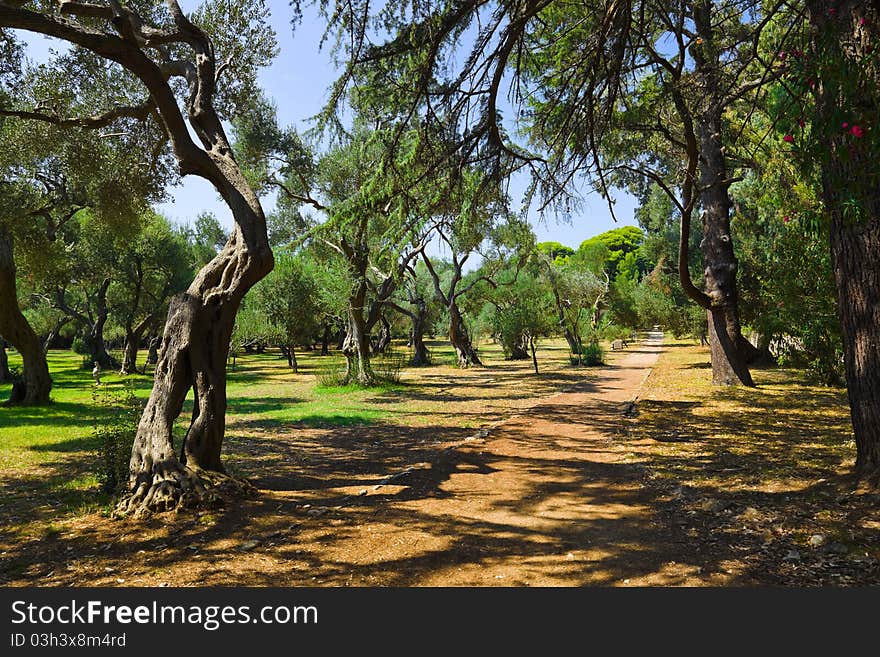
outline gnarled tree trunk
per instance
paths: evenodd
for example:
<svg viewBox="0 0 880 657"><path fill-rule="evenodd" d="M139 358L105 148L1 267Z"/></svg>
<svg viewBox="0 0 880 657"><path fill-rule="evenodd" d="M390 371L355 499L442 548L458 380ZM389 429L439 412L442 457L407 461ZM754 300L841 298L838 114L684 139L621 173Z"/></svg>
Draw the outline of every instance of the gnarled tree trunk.
<svg viewBox="0 0 880 657"><path fill-rule="evenodd" d="M147 364L155 365L158 363L159 355L159 350L162 338L159 333L150 336L148 344Z"/></svg>
<svg viewBox="0 0 880 657"><path fill-rule="evenodd" d="M459 368L467 368L473 365L482 366L482 362L473 346L471 339L463 318L454 299L448 308L450 320L449 335L450 341L456 352Z"/></svg>
<svg viewBox="0 0 880 657"><path fill-rule="evenodd" d="M8 404L40 405L49 403L52 383L42 343L20 310L17 297L16 270L14 258L14 244L12 236L6 229L0 226L0 309L0 333L21 355L23 363L22 379L14 383L12 392Z"/></svg>
<svg viewBox="0 0 880 657"><path fill-rule="evenodd" d="M428 366L431 362L430 353L424 341L424 337L427 327L427 305L423 299L418 299L415 305L415 309L411 315L412 324L411 335L411 346L413 350L413 354L410 364L413 366Z"/></svg>
<svg viewBox="0 0 880 657"><path fill-rule="evenodd" d="M139 425L130 463L132 494L119 506L122 511L160 510L219 501L218 489L228 487L240 490L242 483L225 477L220 457L225 430L226 396L226 359L236 314L245 293L272 269L273 260L266 233L265 220L258 200L236 169L225 171L233 184L221 191L232 209L236 224L231 240L199 273L187 291L173 298L170 306L152 392ZM177 456L172 439L172 428L190 388L194 394L194 408L191 422Z"/></svg>
<svg viewBox="0 0 880 657"><path fill-rule="evenodd" d="M131 330L127 330L126 334L122 364L119 372L124 375L128 375L137 372L137 358L140 346L141 336Z"/></svg>
<svg viewBox="0 0 880 657"><path fill-rule="evenodd" d="M371 347L367 325L363 310L366 299L366 284L359 284L349 301L348 316L348 327L342 349L347 361L346 379L350 382L365 386L369 386L375 384L375 376L372 370L370 362Z"/></svg>
<svg viewBox="0 0 880 657"><path fill-rule="evenodd" d="M391 343L392 337L390 324L383 314L380 319L381 328L379 333L373 346L373 352L376 354L381 354L385 352Z"/></svg>
<svg viewBox="0 0 880 657"><path fill-rule="evenodd" d="M52 329L44 342L43 347L44 353L48 354L53 345L58 338L63 327L72 321L72 318L68 316L61 316Z"/></svg>

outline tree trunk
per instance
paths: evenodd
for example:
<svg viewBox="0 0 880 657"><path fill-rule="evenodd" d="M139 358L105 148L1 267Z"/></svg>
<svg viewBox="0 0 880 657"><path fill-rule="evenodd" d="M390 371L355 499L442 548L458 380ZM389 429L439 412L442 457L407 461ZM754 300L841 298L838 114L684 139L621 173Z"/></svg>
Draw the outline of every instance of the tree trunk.
<svg viewBox="0 0 880 657"><path fill-rule="evenodd" d="M880 193L877 182L877 171L880 154L877 137L868 131L877 131L880 77L872 50L880 38L880 10L875 3L843 0L835 5L835 14L828 13L829 3L812 1L808 3L813 31L813 45L819 70L816 87L817 117L811 130L822 140L822 198L830 219L830 245L837 292L847 387L856 447L856 473L876 481L880 473L880 258ZM866 134L858 137L841 129L841 111L851 122L865 129Z"/></svg>
<svg viewBox="0 0 880 657"><path fill-rule="evenodd" d="M9 383L12 379L8 364L8 356L6 350L7 343L0 337L0 383Z"/></svg>
<svg viewBox="0 0 880 657"><path fill-rule="evenodd" d="M45 354L47 354L60 334L61 329L73 319L68 316L61 316L52 329L44 342L43 349Z"/></svg>
<svg viewBox="0 0 880 657"><path fill-rule="evenodd" d="M515 336L511 343L511 350L508 360L528 360L530 356L528 349L529 337L525 334L522 334Z"/></svg>
<svg viewBox="0 0 880 657"><path fill-rule="evenodd" d="M533 365L536 376L539 374L539 368L537 359L536 354L536 348L534 338L530 336L529 339L529 343Z"/></svg>
<svg viewBox="0 0 880 657"><path fill-rule="evenodd" d="M452 345L456 352L458 360L458 366L461 368L467 368L473 365L482 366L482 362L477 354L457 305L453 300L448 309L450 318L449 338Z"/></svg>
<svg viewBox="0 0 880 657"><path fill-rule="evenodd" d="M283 356L287 359L288 365L290 367L294 374L298 374L298 364L296 358L294 345L282 345L280 348Z"/></svg>
<svg viewBox="0 0 880 657"><path fill-rule="evenodd" d="M347 361L346 381L365 386L375 385L375 377L370 364L370 357L371 347L363 310L366 298L366 284L357 285L356 291L349 301L348 313L349 317L348 327L342 349Z"/></svg>
<svg viewBox="0 0 880 657"><path fill-rule="evenodd" d="M754 385L740 346L743 339L739 318L737 284L736 279L738 263L733 250L729 218L730 202L726 183L726 166L721 141L721 118L710 117L699 124L699 135L701 143L701 184L704 190L701 195L701 203L703 207L703 236L702 249L705 266L704 273L705 292L713 302L708 316L713 382L718 385Z"/></svg>
<svg viewBox="0 0 880 657"><path fill-rule="evenodd" d="M147 363L155 366L158 362L159 356L159 348L161 344L161 334L153 334L149 339L148 348Z"/></svg>
<svg viewBox="0 0 880 657"><path fill-rule="evenodd" d="M141 339L141 335L131 330L127 330L124 349L124 356L120 371L121 375L129 375L138 371L136 365Z"/></svg>
<svg viewBox="0 0 880 657"><path fill-rule="evenodd" d="M384 315L380 318L381 328L374 347L374 353L381 354L385 352L390 344L392 338L390 325Z"/></svg>
<svg viewBox="0 0 880 657"><path fill-rule="evenodd" d="M704 100L696 118L696 131L699 142L700 204L703 209L703 240L701 246L704 262L704 278L705 292L712 304L709 314L709 329L713 382L718 385L738 385L755 386L740 347L742 338L738 306L737 274L738 262L734 254L730 224L730 206L728 172L723 140L724 130L720 98L726 93L718 79L720 67L714 43L713 2L699 2L694 14L696 30L706 44L696 60L696 68Z"/></svg>
<svg viewBox="0 0 880 657"><path fill-rule="evenodd" d="M116 369L120 367L119 362L107 352L104 336L104 330L109 314L107 303L107 292L111 282L109 278L104 280L96 294L95 303L95 319L88 328L88 333L85 340L91 361L100 365L104 370Z"/></svg>
<svg viewBox="0 0 880 657"><path fill-rule="evenodd" d="M326 356L330 354L329 349L330 335L331 329L329 325L325 324L322 336L321 345L321 349L320 356Z"/></svg>
<svg viewBox="0 0 880 657"><path fill-rule="evenodd" d="M423 299L419 299L411 316L412 321L411 340L411 346L413 349L413 354L410 364L413 366L425 366L430 365L431 359L430 354L424 342L424 336L426 328L427 311L427 307Z"/></svg>
<svg viewBox="0 0 880 657"><path fill-rule="evenodd" d="M180 507L219 503L225 491L239 493L250 487L242 482L225 476L220 457L225 430L226 394L226 361L237 311L246 292L273 268L273 258L267 239L265 219L259 201L233 162L224 160L221 155L212 155L229 184L218 188L232 211L235 222L234 232L225 247L199 272L187 291L173 298L170 304L152 391L137 430L130 465L130 495L117 507L120 512L137 514ZM194 394L194 412L177 457L173 441L173 426L190 388Z"/></svg>
<svg viewBox="0 0 880 657"><path fill-rule="evenodd" d="M0 315L0 335L20 352L23 362L22 380L14 383L8 404L41 405L49 403L52 383L42 343L20 310L17 297L16 273L13 237L0 226L0 307L3 311Z"/></svg>

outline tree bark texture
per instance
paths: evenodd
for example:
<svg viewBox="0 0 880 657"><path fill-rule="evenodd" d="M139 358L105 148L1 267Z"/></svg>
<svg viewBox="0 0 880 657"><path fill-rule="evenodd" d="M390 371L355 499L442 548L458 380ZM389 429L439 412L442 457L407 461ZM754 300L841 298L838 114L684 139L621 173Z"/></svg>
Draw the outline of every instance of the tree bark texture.
<svg viewBox="0 0 880 657"><path fill-rule="evenodd" d="M347 361L346 380L350 382L365 386L369 386L375 384L375 377L370 364L371 343L364 311L367 295L367 286L363 279L355 287L348 304L348 327L342 349Z"/></svg>
<svg viewBox="0 0 880 657"><path fill-rule="evenodd" d="M740 347L743 340L739 315L737 280L738 262L734 253L730 222L729 176L723 141L724 128L722 118L725 91L720 79L720 60L714 44L713 3L703 0L695 6L694 17L695 27L703 42L702 47L695 51L696 73L700 81L703 98L696 112L696 130L699 143L699 198L703 211L703 240L701 246L704 263L704 291L711 301L708 318L713 384L755 386Z"/></svg>
<svg viewBox="0 0 880 657"><path fill-rule="evenodd" d="M373 348L374 353L383 355L391 343L392 338L391 331L391 327L387 319L382 315L380 319L381 327Z"/></svg>
<svg viewBox="0 0 880 657"><path fill-rule="evenodd" d="M482 366L482 362L479 357L476 350L473 346L471 339L463 318L457 305L454 298L450 297L452 301L448 308L450 320L449 331L449 339L456 353L459 368L467 368L473 365Z"/></svg>
<svg viewBox="0 0 880 657"><path fill-rule="evenodd" d="M876 483L880 477L880 257L880 172L880 140L868 131L880 130L880 71L874 54L880 42L880 8L875 2L849 1L831 3L812 0L808 4L811 19L814 57L824 67L814 91L817 107L817 124L813 129L823 137L822 198L830 220L830 245L837 292L844 356L846 380L856 447L856 473ZM857 137L840 129L841 110L854 123L866 128L864 137Z"/></svg>
<svg viewBox="0 0 880 657"><path fill-rule="evenodd" d="M148 348L147 363L151 365L155 365L158 363L159 355L159 351L161 344L161 335L158 333L150 336L148 344Z"/></svg>
<svg viewBox="0 0 880 657"><path fill-rule="evenodd" d="M137 334L127 329L126 334L122 364L119 372L124 375L128 375L137 372L137 358L141 342L142 336Z"/></svg>
<svg viewBox="0 0 880 657"><path fill-rule="evenodd" d="M415 307L410 317L412 321L411 338L411 346L413 350L413 354L410 364L413 366L425 366L430 365L431 361L430 353L425 343L424 338L427 327L427 315L428 317L427 305L424 299L418 299L414 305Z"/></svg>
<svg viewBox="0 0 880 657"><path fill-rule="evenodd" d="M729 181L723 140L724 130L722 115L727 102L728 85L721 81L722 55L716 44L715 4L707 0L700 0L692 5L694 27L699 40L689 51L694 60L694 79L698 84L698 95L695 106L686 100L682 88L672 86L672 98L684 126L684 142L687 153L687 165L682 190L682 210L679 252L679 274L686 294L708 311L709 336L714 384L722 385L754 385L740 346L742 339L738 307L737 275L738 263L734 254L730 225ZM702 207L703 231L702 250L704 266L704 291L697 290L690 277L688 259L691 217L697 199Z"/></svg>
<svg viewBox="0 0 880 657"><path fill-rule="evenodd" d="M23 364L21 381L15 381L8 403L26 405L43 405L49 403L52 383L42 343L20 310L17 295L16 268L14 258L14 242L11 234L0 226L0 306L3 310L0 314L0 335L21 354Z"/></svg>

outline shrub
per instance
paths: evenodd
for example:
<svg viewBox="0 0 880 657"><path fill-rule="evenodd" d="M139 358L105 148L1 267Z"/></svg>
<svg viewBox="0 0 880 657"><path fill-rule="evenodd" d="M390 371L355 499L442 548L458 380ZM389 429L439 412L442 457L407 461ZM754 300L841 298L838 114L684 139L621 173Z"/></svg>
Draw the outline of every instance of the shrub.
<svg viewBox="0 0 880 657"><path fill-rule="evenodd" d="M407 359L405 355L399 354L389 348L381 357L374 359L371 364L375 375L379 381L393 383L399 383L401 379L401 371L404 369Z"/></svg>
<svg viewBox="0 0 880 657"><path fill-rule="evenodd" d="M573 365L596 366L604 364L604 358L605 354L604 350L598 342L594 341L590 341L582 346L579 354L574 354L570 357L570 361Z"/></svg>
<svg viewBox="0 0 880 657"><path fill-rule="evenodd" d="M317 369L316 374L317 386L324 388L332 388L346 385L347 382L345 369L340 369L338 363L322 363Z"/></svg>
<svg viewBox="0 0 880 657"><path fill-rule="evenodd" d="M122 387L96 386L92 393L94 415L93 420L93 434L99 445L99 457L96 468L96 477L105 493L116 495L123 493L127 487L129 478L129 460L138 425L144 406L143 402L135 397L133 384L127 381Z"/></svg>

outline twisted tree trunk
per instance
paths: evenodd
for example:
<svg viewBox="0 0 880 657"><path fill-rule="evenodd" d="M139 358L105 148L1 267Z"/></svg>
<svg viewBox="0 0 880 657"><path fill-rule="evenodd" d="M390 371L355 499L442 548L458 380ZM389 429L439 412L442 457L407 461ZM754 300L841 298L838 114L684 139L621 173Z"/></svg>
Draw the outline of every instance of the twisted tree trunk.
<svg viewBox="0 0 880 657"><path fill-rule="evenodd" d="M131 330L127 330L126 334L122 364L120 370L120 374L127 375L137 372L137 358L142 336Z"/></svg>
<svg viewBox="0 0 880 657"><path fill-rule="evenodd" d="M458 307L453 298L451 303L448 308L450 320L449 337L451 343L456 352L459 368L467 368L473 365L481 366L483 365L473 345L468 331L463 318Z"/></svg>
<svg viewBox="0 0 880 657"><path fill-rule="evenodd" d="M123 67L142 83L146 99L138 106L119 105L99 116L64 120L41 111L27 115L58 124L93 129L108 127L121 117L142 121L156 117L169 141L182 176L196 175L210 182L230 208L235 225L228 243L197 275L186 292L175 297L170 304L152 391L138 426L130 462L130 492L116 508L123 513L140 513L220 501L224 490L242 491L248 486L224 475L221 456L226 406L226 361L235 317L244 294L273 268L273 255L268 241L265 218L258 198L237 165L229 139L214 105L218 81L226 65L216 62L216 49L207 33L190 21L176 0L164 0L165 14L154 26L130 4L63 2L55 9L40 4L37 12L21 6L27 3L0 3L0 27L25 30L68 41ZM173 443L173 426L190 388L194 394L194 408L190 424L178 454ZM185 86L188 93L182 103L176 94Z"/></svg>
<svg viewBox="0 0 880 657"><path fill-rule="evenodd" d="M424 337L427 327L427 305L423 299L418 299L415 309L411 315L412 324L411 335L411 346L413 350L413 354L410 364L413 366L428 366L431 362L430 353L424 341Z"/></svg>
<svg viewBox="0 0 880 657"><path fill-rule="evenodd" d="M87 345L90 350L90 357L93 362L98 362L103 369L114 369L119 367L119 362L107 352L104 336L104 329L109 316L109 310L107 304L107 292L111 282L109 278L103 281L96 297L96 318L89 328L89 332L86 338Z"/></svg>
<svg viewBox="0 0 880 657"><path fill-rule="evenodd" d="M63 327L72 321L72 318L68 316L61 316L52 329L44 342L43 347L44 353L48 354L48 352L58 338Z"/></svg>
<svg viewBox="0 0 880 657"><path fill-rule="evenodd" d="M367 322L364 316L364 306L366 302L366 284L362 283L356 286L354 292L349 300L348 311L348 327L343 344L342 350L347 362L346 381L365 386L373 385L376 379L371 367L370 360L371 347Z"/></svg>
<svg viewBox="0 0 880 657"><path fill-rule="evenodd" d="M173 298L170 306L152 392L139 425L130 463L132 494L119 505L122 512L167 509L220 502L223 493L230 490L240 492L246 485L224 475L221 454L225 430L226 396L226 359L236 314L245 293L272 268L272 253L266 235L265 219L258 200L242 177L236 176L230 166L227 174L232 184L224 191L236 221L236 227L227 245L202 269L186 292ZM193 416L177 457L174 449L172 428L190 388L194 395Z"/></svg>
<svg viewBox="0 0 880 657"><path fill-rule="evenodd" d="M0 314L0 333L21 355L23 362L22 380L15 382L8 403L26 405L41 405L49 403L52 383L42 343L20 310L17 295L16 270L14 258L14 244L12 235L0 225L0 306L3 310Z"/></svg>
<svg viewBox="0 0 880 657"><path fill-rule="evenodd" d="M158 334L151 335L149 339L148 348L147 363L155 366L158 362L159 356L159 349L161 345L161 335L157 333Z"/></svg>
<svg viewBox="0 0 880 657"><path fill-rule="evenodd" d="M380 319L381 327L374 346L374 353L381 354L385 352L391 343L392 338L390 325L384 315Z"/></svg>

